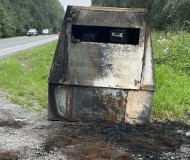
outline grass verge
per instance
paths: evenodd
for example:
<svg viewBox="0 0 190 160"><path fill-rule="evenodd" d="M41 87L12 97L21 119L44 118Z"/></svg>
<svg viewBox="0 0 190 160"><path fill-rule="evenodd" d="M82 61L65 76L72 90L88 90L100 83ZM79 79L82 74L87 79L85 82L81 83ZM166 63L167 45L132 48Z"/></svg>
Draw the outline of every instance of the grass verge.
<svg viewBox="0 0 190 160"><path fill-rule="evenodd" d="M190 44L189 46L190 38L190 34L186 32L172 33L163 33L153 32L153 40L154 56L156 76L157 88L155 95L153 113L152 119L164 120L168 119L172 120L177 119L188 120L189 118L187 115L190 110L190 52Z"/></svg>
<svg viewBox="0 0 190 160"><path fill-rule="evenodd" d="M49 72L57 41L54 41L54 42L35 48L31 50L25 51L19 54L10 57L5 60L0 62L0 86L1 90L8 92L13 103L20 104L32 110L39 111L43 108L47 108L47 91L48 86L47 81Z"/></svg>
<svg viewBox="0 0 190 160"><path fill-rule="evenodd" d="M185 110L186 111L190 110L190 87L189 89L190 83L190 76L183 72L176 72L168 66L166 65L161 65L163 66L158 66L157 65L156 70L157 90L155 94L154 101L154 106L153 113L152 117L153 119L162 120L162 121L168 119L173 120L180 119L185 120L187 119Z"/></svg>

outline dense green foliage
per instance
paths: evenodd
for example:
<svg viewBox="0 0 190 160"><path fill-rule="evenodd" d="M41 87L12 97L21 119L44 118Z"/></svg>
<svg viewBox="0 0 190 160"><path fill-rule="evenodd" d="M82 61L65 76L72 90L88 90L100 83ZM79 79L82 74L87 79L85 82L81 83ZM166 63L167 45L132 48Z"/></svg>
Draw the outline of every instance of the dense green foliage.
<svg viewBox="0 0 190 160"><path fill-rule="evenodd" d="M23 35L25 35L29 28L35 28L40 32L41 32L43 28L49 28L56 32L60 29L62 20L63 19L64 11L62 6L58 0L0 0L0 38Z"/></svg>
<svg viewBox="0 0 190 160"><path fill-rule="evenodd" d="M157 90L155 94L154 106L153 119L176 119L185 118L185 110L190 110L190 87L189 89L190 83L190 47L189 43L190 39L190 34L186 32L170 33L157 33L153 32L153 38L154 58L156 67L156 74Z"/></svg>
<svg viewBox="0 0 190 160"><path fill-rule="evenodd" d="M168 66L172 69L177 72L183 72L187 74L188 75L190 75L190 44L189 46L190 38L190 34L186 32L180 32L176 33L154 33L154 41L153 39L154 44L154 48L155 52L154 57L155 63L158 65L163 65L163 64Z"/></svg>
<svg viewBox="0 0 190 160"><path fill-rule="evenodd" d="M153 28L161 30L175 30L182 29L188 31L190 31L190 0L92 0L92 5L95 6L101 6L118 7L122 7L129 8L127 7L138 8L146 8L150 11L149 12L151 23Z"/></svg>

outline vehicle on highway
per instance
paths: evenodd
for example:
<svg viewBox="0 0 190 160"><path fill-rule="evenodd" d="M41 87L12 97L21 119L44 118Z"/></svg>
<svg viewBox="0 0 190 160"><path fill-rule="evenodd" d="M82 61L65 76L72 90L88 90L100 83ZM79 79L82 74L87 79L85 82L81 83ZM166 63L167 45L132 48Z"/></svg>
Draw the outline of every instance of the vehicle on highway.
<svg viewBox="0 0 190 160"><path fill-rule="evenodd" d="M43 29L42 34L45 35L50 35L50 29Z"/></svg>
<svg viewBox="0 0 190 160"><path fill-rule="evenodd" d="M27 36L38 36L38 31L35 29L29 29L28 33L27 31Z"/></svg>

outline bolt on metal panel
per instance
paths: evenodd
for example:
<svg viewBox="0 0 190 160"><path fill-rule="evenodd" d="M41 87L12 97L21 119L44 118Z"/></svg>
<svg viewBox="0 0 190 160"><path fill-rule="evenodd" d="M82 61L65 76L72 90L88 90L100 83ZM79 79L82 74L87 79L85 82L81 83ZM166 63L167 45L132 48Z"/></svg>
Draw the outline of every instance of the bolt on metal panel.
<svg viewBox="0 0 190 160"><path fill-rule="evenodd" d="M85 7L69 6L66 12L62 28L61 34L54 57L49 77L49 101L48 118L51 120L62 120L79 121L98 120L121 121L133 124L144 124L149 122L152 108L152 104L155 88L155 81L150 30L146 10L142 9L130 9Z"/></svg>

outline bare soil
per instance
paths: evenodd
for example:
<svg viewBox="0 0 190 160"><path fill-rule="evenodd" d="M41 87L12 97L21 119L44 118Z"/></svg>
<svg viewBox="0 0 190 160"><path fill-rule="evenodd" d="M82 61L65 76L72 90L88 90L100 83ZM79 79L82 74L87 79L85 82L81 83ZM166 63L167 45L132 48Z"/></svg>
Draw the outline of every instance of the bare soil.
<svg viewBox="0 0 190 160"><path fill-rule="evenodd" d="M9 120L10 121L6 120L8 121L2 121L4 120L0 121L0 127L7 127L14 128L18 129L23 127L25 124L25 123L19 121L15 121Z"/></svg>
<svg viewBox="0 0 190 160"><path fill-rule="evenodd" d="M173 159L190 160L190 125L180 121L154 122L151 124L144 126L133 126L122 123L112 123L103 121L95 122L68 122L64 121L60 122L54 121L48 121L46 118L46 113L40 114L28 111L17 105L12 104L5 98L5 93L0 92L0 154L0 160L38 159L57 160L141 160L166 160Z"/></svg>

